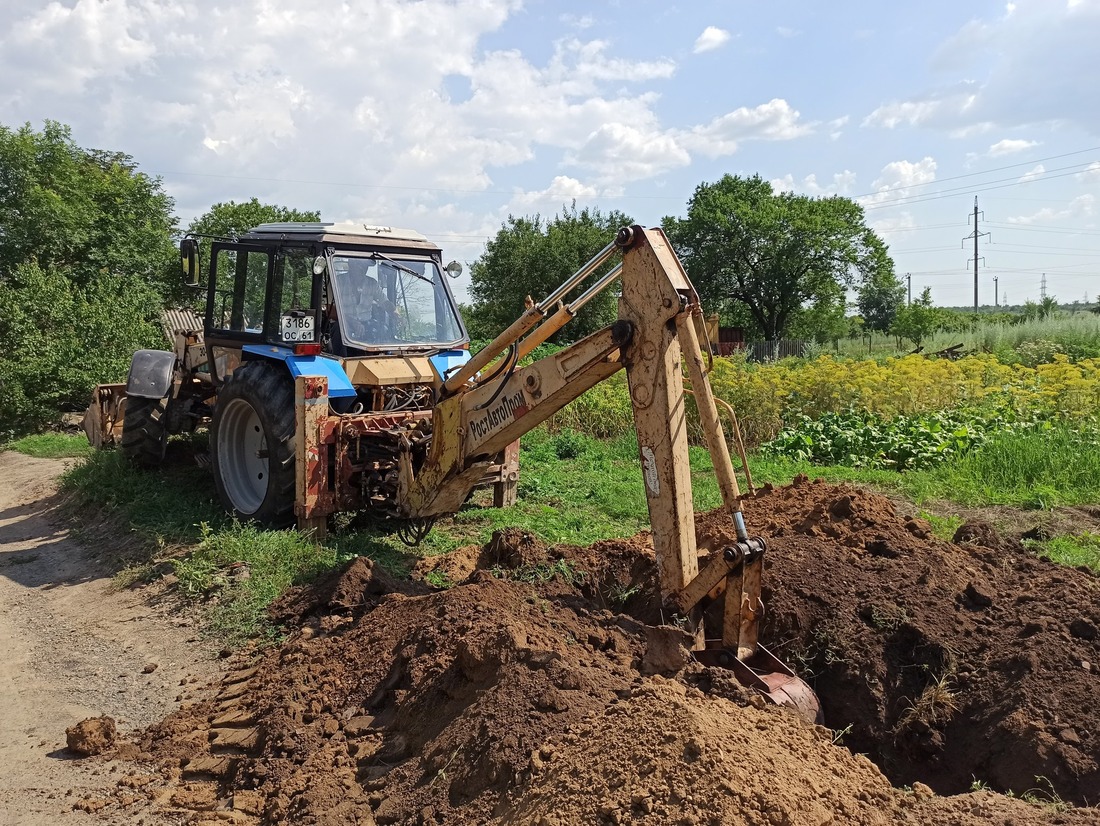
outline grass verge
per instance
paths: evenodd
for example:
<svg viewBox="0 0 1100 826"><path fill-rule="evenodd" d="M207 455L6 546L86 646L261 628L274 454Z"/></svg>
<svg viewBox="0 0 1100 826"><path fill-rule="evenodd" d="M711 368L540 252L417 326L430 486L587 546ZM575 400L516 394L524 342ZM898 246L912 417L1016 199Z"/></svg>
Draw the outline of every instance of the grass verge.
<svg viewBox="0 0 1100 826"><path fill-rule="evenodd" d="M1100 575L1100 535L1092 533L1080 533L1082 534L1060 536L1044 541L1027 540L1025 544L1040 555L1056 563L1072 567L1085 567Z"/></svg>
<svg viewBox="0 0 1100 826"><path fill-rule="evenodd" d="M3 445L0 449L9 450L37 458L83 458L92 454L93 449L83 434L55 433L46 433L26 436Z"/></svg>

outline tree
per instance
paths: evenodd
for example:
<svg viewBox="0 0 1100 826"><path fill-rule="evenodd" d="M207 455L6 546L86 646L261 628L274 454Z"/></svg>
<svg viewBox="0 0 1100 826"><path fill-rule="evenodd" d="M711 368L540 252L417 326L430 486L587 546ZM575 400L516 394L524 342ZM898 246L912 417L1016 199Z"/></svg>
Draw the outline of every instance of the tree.
<svg viewBox="0 0 1100 826"><path fill-rule="evenodd" d="M847 305L845 291L837 284L834 289L827 291L813 301L810 305L800 308L793 318L789 330L792 337L800 339L810 339L819 344L834 342L848 335L851 325L846 315Z"/></svg>
<svg viewBox="0 0 1100 826"><path fill-rule="evenodd" d="M40 134L27 124L16 131L0 126L0 278L11 278L19 266L33 262L48 271L64 271L75 286L87 286L99 278L140 278L167 295L177 287L179 269L172 239L176 226L172 199L162 191L160 180L141 173L130 156L117 152L81 149L72 139L68 126L47 120Z"/></svg>
<svg viewBox="0 0 1100 826"><path fill-rule="evenodd" d="M0 426L6 435L29 431L55 417L59 410L84 408L94 383L123 380L133 350L161 343L155 317L163 303L181 291L178 260L172 237L176 225L171 199L162 191L160 181L139 172L133 160L123 153L82 149L72 139L69 128L48 120L40 133L26 125L16 131L0 126Z"/></svg>
<svg viewBox="0 0 1100 826"><path fill-rule="evenodd" d="M10 278L0 283L0 438L28 432L56 418L60 410L84 410L90 399L90 392L95 383L125 380L132 354L140 348L164 348L162 332L149 319L161 305L161 295L140 280L96 279L86 288L76 288L65 270L57 268L46 270L32 263L19 265Z"/></svg>
<svg viewBox="0 0 1100 826"><path fill-rule="evenodd" d="M900 309L904 306L905 286L894 273L892 263L888 266L876 267L868 277L864 278L857 291L857 307L864 320L865 329L887 332Z"/></svg>
<svg viewBox="0 0 1100 826"><path fill-rule="evenodd" d="M620 227L634 223L631 218L617 211L604 214L597 208L577 209L575 202L552 219L546 221L539 215L519 217L510 216L471 268L470 305L466 319L474 337L491 337L502 331L524 312L524 299L530 295L535 302L542 300L612 240ZM595 299L552 340L561 343L573 341L613 321L616 313L614 290L609 289ZM609 263L597 276L611 268Z"/></svg>
<svg viewBox="0 0 1100 826"><path fill-rule="evenodd" d="M277 222L316 222L320 220L319 211L301 210L282 206L263 204L253 196L249 201L242 203L231 201L213 204L208 211L192 220L188 226L186 232L200 236L211 236L225 238L233 238L262 223ZM209 241L201 238L204 251L209 249Z"/></svg>
<svg viewBox="0 0 1100 826"><path fill-rule="evenodd" d="M812 198L788 192L776 194L769 183L758 176L749 178L727 175L717 182L699 184L689 202L686 219L665 217L665 227L707 309L721 310L729 302L744 302L767 340L780 339L801 310L854 283L856 276L868 280L893 267L882 241L865 225L862 208L852 200L840 197Z"/></svg>
<svg viewBox="0 0 1100 826"><path fill-rule="evenodd" d="M899 310L889 331L900 339L905 338L911 340L915 346L920 347L924 339L932 335L940 326L942 319L940 310L932 306L930 288L926 287L919 298L907 306Z"/></svg>

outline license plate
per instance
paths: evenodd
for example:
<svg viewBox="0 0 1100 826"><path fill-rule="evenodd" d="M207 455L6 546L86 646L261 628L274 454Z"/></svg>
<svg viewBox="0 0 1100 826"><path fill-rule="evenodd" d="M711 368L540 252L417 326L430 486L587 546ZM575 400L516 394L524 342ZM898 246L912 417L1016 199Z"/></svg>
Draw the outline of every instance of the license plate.
<svg viewBox="0 0 1100 826"><path fill-rule="evenodd" d="M315 319L313 315L304 315L300 316L290 315L283 315L281 319L281 341L286 342L313 342L315 337Z"/></svg>

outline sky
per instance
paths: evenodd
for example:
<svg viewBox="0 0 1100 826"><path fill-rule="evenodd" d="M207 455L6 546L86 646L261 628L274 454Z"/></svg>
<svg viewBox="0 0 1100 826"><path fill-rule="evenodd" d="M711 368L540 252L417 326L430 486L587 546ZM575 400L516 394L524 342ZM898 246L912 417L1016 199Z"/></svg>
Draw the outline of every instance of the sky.
<svg viewBox="0 0 1100 826"><path fill-rule="evenodd" d="M510 215L554 215L569 203L625 212L641 224L657 226L666 215L683 216L695 187L728 174L761 175L778 190L851 197L861 203L915 297L927 286L937 305L973 305L974 205L978 204L979 303L1018 303L1048 294L1065 303L1100 298L1100 84L1096 44L1100 42L1100 0L873 2L869 0L685 0L664 3L526 0L335 0L325 3L279 0L6 0L0 4L0 126L41 128L46 119L68 124L79 146L129 153L143 172L160 177L183 226L217 202L249 200L320 211L323 219L416 228L443 247L446 260L474 261ZM469 267L455 290L465 296Z"/></svg>

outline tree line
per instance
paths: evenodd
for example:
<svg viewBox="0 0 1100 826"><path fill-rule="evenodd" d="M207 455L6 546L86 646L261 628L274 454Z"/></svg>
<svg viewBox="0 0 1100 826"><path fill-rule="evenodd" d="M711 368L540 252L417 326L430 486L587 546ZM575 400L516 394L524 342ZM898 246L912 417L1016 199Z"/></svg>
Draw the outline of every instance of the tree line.
<svg viewBox="0 0 1100 826"><path fill-rule="evenodd" d="M48 120L42 129L0 127L0 440L55 420L59 410L83 410L94 383L124 380L135 349L165 346L158 321L162 307L197 303L181 278L176 242L184 232L210 236L230 236L267 221L320 221L319 212L246 201L217 203L182 230L161 180L141 172L135 160L124 153L79 147L65 125ZM716 182L699 184L687 203L684 217L666 216L661 223L709 312L718 313L723 324L742 327L750 339L800 338L826 342L865 331L888 332L917 343L948 322L926 294L909 306L885 244L867 224L861 206L840 196L818 198L777 191L763 178L726 175ZM523 313L525 296L542 299L611 240L620 227L635 223L629 214L572 204L553 217L510 215L471 267L469 303L461 308L473 338L491 338ZM557 335L559 344L577 339L614 319L617 297L609 290Z"/></svg>
<svg viewBox="0 0 1100 826"><path fill-rule="evenodd" d="M837 196L818 198L776 191L761 176L743 177L728 175L716 182L699 184L688 202L685 217L666 216L661 223L708 312L718 314L723 325L742 327L751 339L770 341L793 337L830 342L853 333L848 294L854 291L862 329L888 331L904 306L905 291L883 241L866 224L862 208L853 200ZM634 220L619 211L604 214L597 208L577 209L575 203L548 220L539 215L508 218L471 270L470 306L464 308L473 335L489 337L521 313L525 296L541 299L614 237L616 229ZM615 314L615 296L607 295L601 304L586 309L585 322L564 328L556 340L563 344L609 322Z"/></svg>

